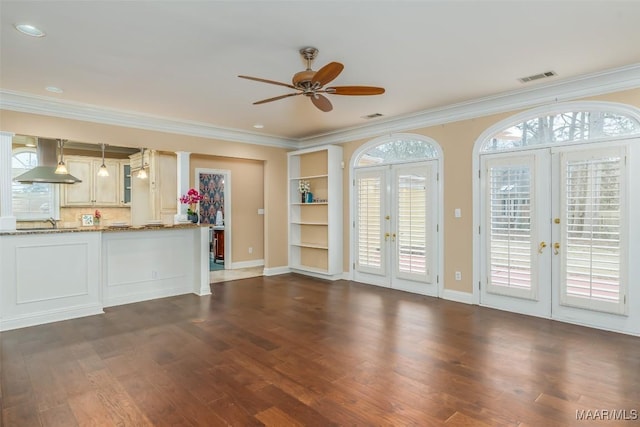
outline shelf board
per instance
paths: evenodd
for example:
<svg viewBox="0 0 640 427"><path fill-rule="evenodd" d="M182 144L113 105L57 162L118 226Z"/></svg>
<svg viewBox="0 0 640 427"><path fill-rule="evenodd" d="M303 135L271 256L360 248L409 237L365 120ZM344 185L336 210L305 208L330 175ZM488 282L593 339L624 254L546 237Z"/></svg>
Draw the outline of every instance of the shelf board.
<svg viewBox="0 0 640 427"><path fill-rule="evenodd" d="M291 243L292 246L295 246L307 248L312 248L317 249L328 250L328 246L327 245L323 245L306 242L303 242L299 243Z"/></svg>
<svg viewBox="0 0 640 427"><path fill-rule="evenodd" d="M291 265L290 267L291 269L302 270L316 273L321 274L329 274L328 270L315 267L311 267L299 264L295 264L297 265Z"/></svg>
<svg viewBox="0 0 640 427"><path fill-rule="evenodd" d="M310 179L327 178L328 176L328 174L323 174L321 175L314 175L308 176L292 177L289 179L293 180L303 180Z"/></svg>
<svg viewBox="0 0 640 427"><path fill-rule="evenodd" d="M303 225L322 226L328 226L328 222L307 222L297 221L293 221L290 223L297 225Z"/></svg>
<svg viewBox="0 0 640 427"><path fill-rule="evenodd" d="M292 202L291 205L328 205L328 202L320 202L306 203L296 202Z"/></svg>

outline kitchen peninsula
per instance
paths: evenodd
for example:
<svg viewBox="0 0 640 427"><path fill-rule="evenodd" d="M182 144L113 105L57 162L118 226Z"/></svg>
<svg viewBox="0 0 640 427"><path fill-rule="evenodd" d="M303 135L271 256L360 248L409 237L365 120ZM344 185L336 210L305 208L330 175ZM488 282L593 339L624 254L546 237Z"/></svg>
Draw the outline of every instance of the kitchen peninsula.
<svg viewBox="0 0 640 427"><path fill-rule="evenodd" d="M13 329L102 313L106 307L189 293L204 295L210 294L208 247L209 243L208 228L192 224L179 224L171 226L114 227L93 227L5 231L0 233L0 331Z"/></svg>

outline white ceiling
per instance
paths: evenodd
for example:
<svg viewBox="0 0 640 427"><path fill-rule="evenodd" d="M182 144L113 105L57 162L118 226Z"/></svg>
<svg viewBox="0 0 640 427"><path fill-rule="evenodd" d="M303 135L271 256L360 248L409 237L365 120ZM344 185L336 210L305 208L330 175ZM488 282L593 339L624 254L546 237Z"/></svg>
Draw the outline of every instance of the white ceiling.
<svg viewBox="0 0 640 427"><path fill-rule="evenodd" d="M292 139L308 138L481 98L589 74L640 63L640 1L632 1L360 1L44 1L0 1L0 86L1 90L44 97L241 131ZM320 50L312 69L316 70L331 61L343 62L345 69L330 85L366 85L386 87L386 94L375 96L329 96L335 109L327 114L317 110L306 97L295 97L255 106L251 102L292 92L289 88L237 78L241 74L289 83L293 74L305 68L298 49L312 45ZM46 32L46 38L32 38L21 34L12 27L18 23L31 23ZM523 85L518 78L551 70L559 76ZM366 121L361 116L380 112L384 118ZM61 87L65 93L55 94L45 91L46 86ZM265 126L261 131L251 127L258 122Z"/></svg>

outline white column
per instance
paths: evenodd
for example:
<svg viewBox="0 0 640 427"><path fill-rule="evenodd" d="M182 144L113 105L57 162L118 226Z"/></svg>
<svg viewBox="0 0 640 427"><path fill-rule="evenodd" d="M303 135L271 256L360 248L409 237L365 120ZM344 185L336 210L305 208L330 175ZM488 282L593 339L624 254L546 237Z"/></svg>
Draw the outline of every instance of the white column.
<svg viewBox="0 0 640 427"><path fill-rule="evenodd" d="M0 231L11 231L16 229L16 218L13 214L12 205L12 143L13 133L0 131Z"/></svg>
<svg viewBox="0 0 640 427"><path fill-rule="evenodd" d="M176 223L180 220L186 220L187 205L180 203L179 199L181 196L186 194L189 189L189 173L190 161L189 163L190 152L176 152L177 156L177 211L178 213L175 217L174 222Z"/></svg>

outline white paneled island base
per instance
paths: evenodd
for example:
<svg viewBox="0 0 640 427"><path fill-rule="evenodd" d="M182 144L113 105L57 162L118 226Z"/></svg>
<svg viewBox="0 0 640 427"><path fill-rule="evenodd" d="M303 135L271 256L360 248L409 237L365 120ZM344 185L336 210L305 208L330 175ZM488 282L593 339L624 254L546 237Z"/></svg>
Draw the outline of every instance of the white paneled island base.
<svg viewBox="0 0 640 427"><path fill-rule="evenodd" d="M209 295L208 228L195 226L124 229L120 230L60 230L41 232L0 232L0 331L13 329L102 313L105 307L189 293Z"/></svg>

